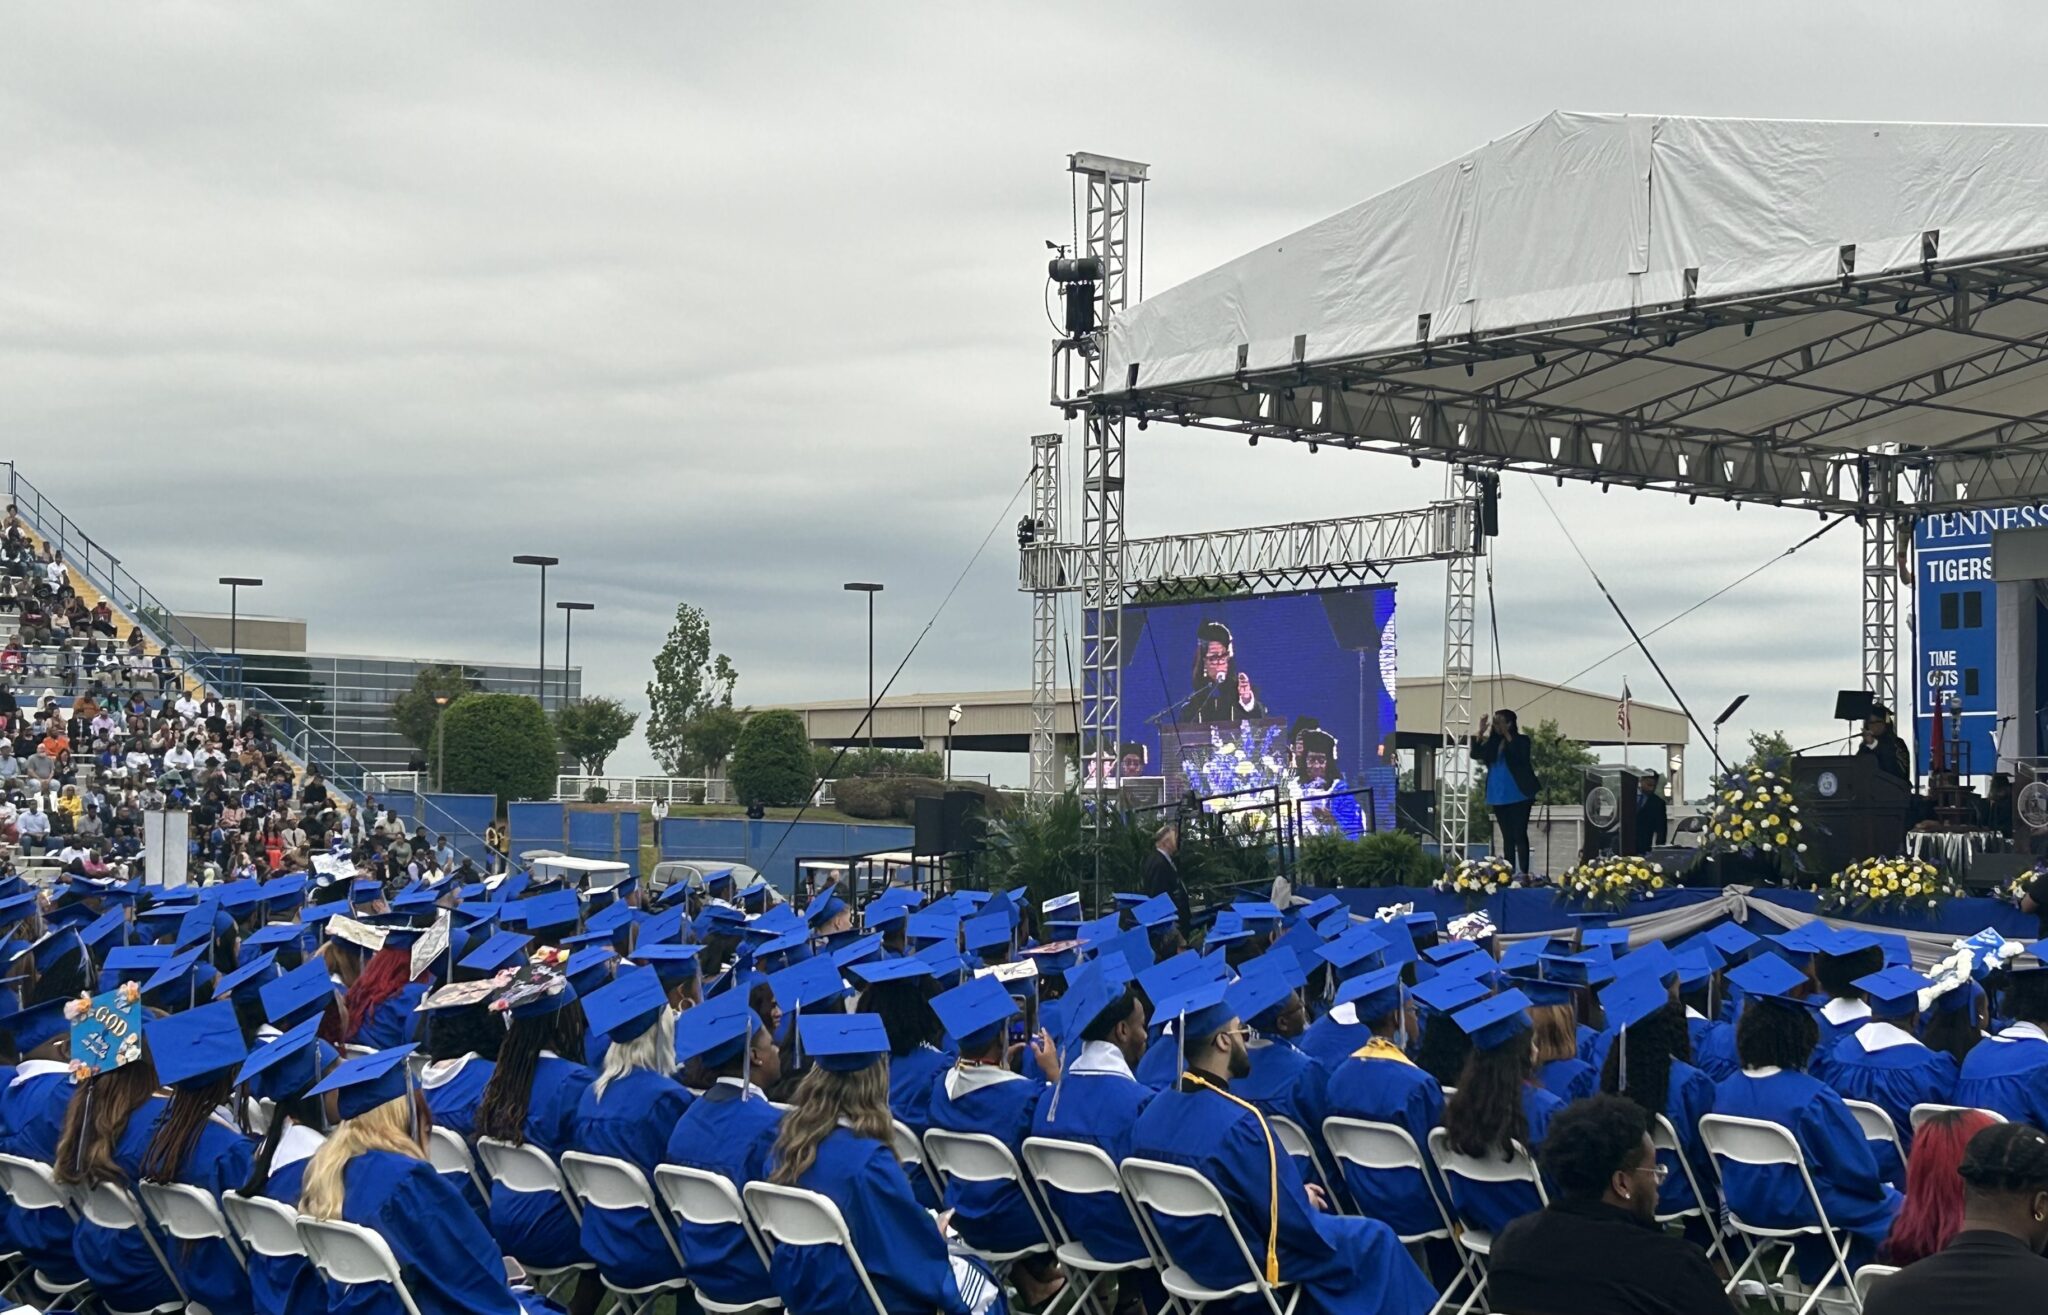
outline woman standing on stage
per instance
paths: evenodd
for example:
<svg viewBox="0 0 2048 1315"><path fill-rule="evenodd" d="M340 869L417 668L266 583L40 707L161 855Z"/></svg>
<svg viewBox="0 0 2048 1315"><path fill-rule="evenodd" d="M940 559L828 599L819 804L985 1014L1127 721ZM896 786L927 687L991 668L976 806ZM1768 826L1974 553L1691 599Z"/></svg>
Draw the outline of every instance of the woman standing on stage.
<svg viewBox="0 0 2048 1315"><path fill-rule="evenodd" d="M1489 733L1483 740L1475 735L1470 748L1473 758L1486 766L1486 802L1500 824L1506 858L1517 873L1528 873L1532 864L1528 825L1532 808L1541 786L1533 770L1530 740L1520 734L1516 712L1503 708L1493 714Z"/></svg>

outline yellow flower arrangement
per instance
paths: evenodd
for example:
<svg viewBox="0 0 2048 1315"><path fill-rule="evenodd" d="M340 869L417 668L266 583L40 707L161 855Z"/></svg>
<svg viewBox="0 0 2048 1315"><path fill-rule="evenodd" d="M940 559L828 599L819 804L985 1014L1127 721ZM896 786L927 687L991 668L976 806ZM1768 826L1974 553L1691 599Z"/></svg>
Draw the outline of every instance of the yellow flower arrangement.
<svg viewBox="0 0 2048 1315"><path fill-rule="evenodd" d="M1644 897L1653 891L1665 889L1671 882L1662 865L1636 856L1610 856L1578 865L1566 871L1557 882L1562 893L1591 907L1620 907L1633 898Z"/></svg>
<svg viewBox="0 0 2048 1315"><path fill-rule="evenodd" d="M1942 900L1962 894L1960 884L1927 860L1902 856L1866 858L1832 875L1822 894L1820 906L1831 911L1846 910L1862 911L1882 907L1900 911L1938 908Z"/></svg>
<svg viewBox="0 0 2048 1315"><path fill-rule="evenodd" d="M1490 857L1482 859L1467 859L1448 871L1433 884L1436 890L1463 896L1469 901L1474 902L1518 884L1512 866L1504 859Z"/></svg>

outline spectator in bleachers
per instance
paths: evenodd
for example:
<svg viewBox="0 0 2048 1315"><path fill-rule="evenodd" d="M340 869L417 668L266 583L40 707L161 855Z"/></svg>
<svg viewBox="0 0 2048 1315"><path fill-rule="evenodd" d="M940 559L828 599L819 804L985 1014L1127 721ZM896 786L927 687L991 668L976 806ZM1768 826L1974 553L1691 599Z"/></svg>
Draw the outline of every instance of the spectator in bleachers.
<svg viewBox="0 0 2048 1315"><path fill-rule="evenodd" d="M50 825L48 816L44 813L39 799L31 801L26 811L17 816L16 823L20 845L25 852L42 853L50 848Z"/></svg>

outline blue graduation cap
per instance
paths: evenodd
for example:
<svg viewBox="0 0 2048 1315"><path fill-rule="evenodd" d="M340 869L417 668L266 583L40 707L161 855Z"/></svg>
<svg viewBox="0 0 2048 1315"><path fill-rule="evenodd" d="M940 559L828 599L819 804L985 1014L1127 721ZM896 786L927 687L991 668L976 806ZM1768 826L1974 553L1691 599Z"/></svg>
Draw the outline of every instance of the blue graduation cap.
<svg viewBox="0 0 2048 1315"><path fill-rule="evenodd" d="M206 953L205 947L199 946L176 954L143 983L141 990L144 999L162 992L175 1003L188 989L196 991L197 975L194 971L200 964Z"/></svg>
<svg viewBox="0 0 2048 1315"><path fill-rule="evenodd" d="M866 934L851 932L827 939L830 949L829 957L835 966L843 970L881 953L883 938L878 934Z"/></svg>
<svg viewBox="0 0 2048 1315"><path fill-rule="evenodd" d="M1814 953L1827 952L1833 941L1825 924L1813 921L1769 938L1781 952L1795 963L1803 966Z"/></svg>
<svg viewBox="0 0 2048 1315"><path fill-rule="evenodd" d="M1348 910L1338 910L1322 916L1314 924L1318 933L1326 939L1334 938L1354 925L1353 917Z"/></svg>
<svg viewBox="0 0 2048 1315"><path fill-rule="evenodd" d="M1573 912L1568 915L1572 921L1578 924L1581 932L1609 927L1617 915L1611 910L1589 910Z"/></svg>
<svg viewBox="0 0 2048 1315"><path fill-rule="evenodd" d="M1727 978L1751 1000L1767 1000L1796 1007L1810 1007L1807 1001L1791 994L1808 984L1805 974L1777 955L1761 955L1728 971Z"/></svg>
<svg viewBox="0 0 2048 1315"><path fill-rule="evenodd" d="M1363 1023L1383 1018L1400 1007L1402 986L1400 966L1391 966L1357 975L1345 982L1339 989L1336 1003L1353 1003L1356 1015Z"/></svg>
<svg viewBox="0 0 2048 1315"><path fill-rule="evenodd" d="M927 911L909 915L906 921L907 937L914 942L956 942L960 927L960 921L957 915Z"/></svg>
<svg viewBox="0 0 2048 1315"><path fill-rule="evenodd" d="M1111 939L1098 943L1090 952L1097 958L1119 953L1134 972L1151 966L1155 960L1150 933L1142 926Z"/></svg>
<svg viewBox="0 0 2048 1315"><path fill-rule="evenodd" d="M863 923L866 928L876 931L906 923L913 905L902 901L884 902L878 899L863 915Z"/></svg>
<svg viewBox="0 0 2048 1315"><path fill-rule="evenodd" d="M1078 925L1076 938L1088 945L1114 938L1121 933L1121 914L1111 913L1098 918L1086 921Z"/></svg>
<svg viewBox="0 0 2048 1315"><path fill-rule="evenodd" d="M802 915L802 921L814 929L836 917L847 909L845 901L838 894L837 882L824 887L806 906Z"/></svg>
<svg viewBox="0 0 2048 1315"><path fill-rule="evenodd" d="M1829 929L1823 928L1825 938L1816 951L1833 957L1843 957L1882 947L1876 936L1852 927Z"/></svg>
<svg viewBox="0 0 2048 1315"><path fill-rule="evenodd" d="M609 979L611 969L618 956L609 946L595 946L576 950L563 965L562 975L576 994L584 994L595 990Z"/></svg>
<svg viewBox="0 0 2048 1315"><path fill-rule="evenodd" d="M1312 924L1343 907L1341 899L1336 894L1327 894L1311 902L1292 911L1288 916L1292 920Z"/></svg>
<svg viewBox="0 0 2048 1315"><path fill-rule="evenodd" d="M931 968L934 978L943 984L952 980L957 980L967 967L966 961L955 946L941 942L924 948L912 956L928 964Z"/></svg>
<svg viewBox="0 0 2048 1315"><path fill-rule="evenodd" d="M1532 1027L1528 1014L1529 1001L1517 990L1508 990L1498 995L1467 1006L1451 1015L1453 1021L1470 1037L1475 1048L1482 1050L1494 1050L1509 1043Z"/></svg>
<svg viewBox="0 0 2048 1315"><path fill-rule="evenodd" d="M1173 1022L1175 1034L1183 1048L1188 1040L1199 1040L1219 1033L1237 1014L1228 1001L1229 987L1220 979L1191 982L1179 993L1160 1002L1157 1011L1159 1018Z"/></svg>
<svg viewBox="0 0 2048 1315"><path fill-rule="evenodd" d="M1401 916L1397 921L1408 929L1412 939L1437 934L1438 930L1438 918L1434 912L1416 911Z"/></svg>
<svg viewBox="0 0 2048 1315"><path fill-rule="evenodd" d="M1470 978L1438 976L1413 988L1410 993L1420 1006L1437 1013L1452 1013L1488 996L1488 990L1485 985Z"/></svg>
<svg viewBox="0 0 2048 1315"><path fill-rule="evenodd" d="M794 1012L843 998L845 988L838 969L827 957L810 959L770 975L768 980L776 1001L785 1011Z"/></svg>
<svg viewBox="0 0 2048 1315"><path fill-rule="evenodd" d="M1499 966L1505 970L1535 967L1548 949L1549 941L1539 938L1533 937L1507 943L1501 947L1498 960Z"/></svg>
<svg viewBox="0 0 2048 1315"><path fill-rule="evenodd" d="M1614 963L1616 980L1644 974L1654 974L1659 981L1667 983L1675 979L1678 973L1678 965L1672 952L1661 942L1651 942Z"/></svg>
<svg viewBox="0 0 2048 1315"><path fill-rule="evenodd" d="M413 1043L350 1059L339 1065L307 1093L310 1097L336 1091L338 1112L343 1119L353 1119L379 1106L406 1097L412 1084L404 1061L417 1047Z"/></svg>
<svg viewBox="0 0 2048 1315"><path fill-rule="evenodd" d="M1231 906L1231 911L1237 913L1244 927L1257 934L1277 929L1282 919L1281 911L1269 901L1236 901Z"/></svg>
<svg viewBox="0 0 2048 1315"><path fill-rule="evenodd" d="M236 1085L248 1087L251 1095L259 1099L288 1100L310 1088L317 1080L324 1063L332 1059L332 1051L317 1039L321 1018L314 1016L275 1036L252 1051L237 1074Z"/></svg>
<svg viewBox="0 0 2048 1315"><path fill-rule="evenodd" d="M439 889L415 882L390 901L392 909L397 912L417 912L432 909L440 900L442 893Z"/></svg>
<svg viewBox="0 0 2048 1315"><path fill-rule="evenodd" d="M878 1015L868 1014L820 1013L803 1015L797 1021L798 1034L803 1050L823 1069L834 1072L853 1072L869 1067L888 1055L890 1048L887 1030Z"/></svg>
<svg viewBox="0 0 2048 1315"><path fill-rule="evenodd" d="M671 907L651 915L639 924L635 942L635 946L678 941L685 924L685 910L680 907Z"/></svg>
<svg viewBox="0 0 2048 1315"><path fill-rule="evenodd" d="M997 911L978 915L965 921L962 926L966 950L979 952L1008 947L1011 940L1011 923L1003 912Z"/></svg>
<svg viewBox="0 0 2048 1315"><path fill-rule="evenodd" d="M565 889L528 897L507 908L501 920L507 925L517 924L536 932L575 926L581 913L581 903L575 891Z"/></svg>
<svg viewBox="0 0 2048 1315"><path fill-rule="evenodd" d="M1440 967L1454 960L1464 958L1474 954L1484 954L1475 942L1464 940L1450 940L1431 947L1420 954L1422 958L1433 965Z"/></svg>
<svg viewBox="0 0 2048 1315"><path fill-rule="evenodd" d="M627 1043L643 1035L658 1022L667 1002L667 993L654 970L642 968L623 971L614 980L583 999L586 1020L592 1029L607 1036L615 1044Z"/></svg>
<svg viewBox="0 0 2048 1315"><path fill-rule="evenodd" d="M1375 955L1385 957L1390 943L1371 925L1359 924L1321 947L1317 953L1340 973L1350 973L1381 965L1370 962ZM1406 935L1399 935L1398 939L1407 940Z"/></svg>
<svg viewBox="0 0 2048 1315"><path fill-rule="evenodd" d="M147 1017L143 1024L143 1036L159 1081L170 1086L195 1085L238 1068L248 1056L232 1003L215 1002L174 1014Z"/></svg>
<svg viewBox="0 0 2048 1315"><path fill-rule="evenodd" d="M1899 933L1872 933L1883 951L1885 967L1911 967L1913 962L1911 946L1904 935Z"/></svg>
<svg viewBox="0 0 2048 1315"><path fill-rule="evenodd" d="M1700 938L1708 942L1727 959L1739 961L1748 957L1762 945L1762 939L1737 923L1723 922L1710 927L1700 934Z"/></svg>
<svg viewBox="0 0 2048 1315"><path fill-rule="evenodd" d="M1046 921L1061 920L1078 920L1082 910L1082 899L1079 891L1073 891L1047 899L1041 906L1041 912Z"/></svg>
<svg viewBox="0 0 2048 1315"><path fill-rule="evenodd" d="M350 887L350 903L357 906L376 902L384 898L384 888L380 881L372 879L355 880Z"/></svg>
<svg viewBox="0 0 2048 1315"><path fill-rule="evenodd" d="M978 1050L992 1040L997 1029L1018 1012L1018 1005L1003 985L992 976L974 978L933 998L930 1003L951 1038L964 1050Z"/></svg>
<svg viewBox="0 0 2048 1315"><path fill-rule="evenodd" d="M38 972L47 972L68 954L81 952L83 947L81 938L76 930L67 927L48 934L30 946L31 957Z"/></svg>
<svg viewBox="0 0 2048 1315"><path fill-rule="evenodd" d="M1178 909L1170 895L1163 894L1151 897L1129 910L1139 926L1149 930L1171 926L1178 921Z"/></svg>
<svg viewBox="0 0 2048 1315"><path fill-rule="evenodd" d="M1250 939L1255 934L1246 927L1241 916L1232 910L1226 909L1217 913L1212 925L1203 940L1204 948L1222 946Z"/></svg>
<svg viewBox="0 0 2048 1315"><path fill-rule="evenodd" d="M267 1018L276 1027L287 1029L309 1017L319 1017L337 989L329 975L326 963L319 956L313 956L283 976L264 983L258 992Z"/></svg>
<svg viewBox="0 0 2048 1315"><path fill-rule="evenodd" d="M731 890L735 880L735 872L731 866L715 866L702 869L699 875L703 886L708 893L716 894L720 890Z"/></svg>
<svg viewBox="0 0 2048 1315"><path fill-rule="evenodd" d="M1084 1046L1083 1034L1110 1007L1124 998L1126 984L1105 974L1101 962L1097 960L1083 966L1070 978L1068 994L1063 998L1066 1005L1056 1039L1069 1066Z"/></svg>
<svg viewBox="0 0 2048 1315"><path fill-rule="evenodd" d="M60 906L49 911L44 918L44 927L46 931L83 928L95 921L96 915L91 907L83 903L75 903ZM0 918L0 924L11 929L26 919L29 913L25 912L16 916ZM18 897L29 905L32 913L35 896Z"/></svg>
<svg viewBox="0 0 2048 1315"><path fill-rule="evenodd" d="M1643 972L1619 977L1600 993L1599 999L1610 1028L1624 1028L1638 1023L1669 1004L1669 990L1654 974Z"/></svg>
<svg viewBox="0 0 2048 1315"><path fill-rule="evenodd" d="M301 925L293 923L272 923L261 927L243 939L243 947L259 947L281 946L301 943L305 931Z"/></svg>
<svg viewBox="0 0 2048 1315"><path fill-rule="evenodd" d="M678 1018L676 1036L677 1060L682 1063L697 1058L711 1068L724 1065L739 1057L748 1039L762 1024L741 993L733 992L684 1011Z"/></svg>
<svg viewBox="0 0 2048 1315"><path fill-rule="evenodd" d="M792 933L800 934L808 938L810 931L809 927L790 906L782 903L748 920L743 934L762 940L779 939Z"/></svg>
<svg viewBox="0 0 2048 1315"><path fill-rule="evenodd" d="M1582 949L1588 950L1600 947L1606 947L1618 955L1626 953L1630 943L1630 934L1627 928L1601 927L1583 930L1579 939Z"/></svg>
<svg viewBox="0 0 2048 1315"><path fill-rule="evenodd" d="M1295 989L1283 973L1270 972L1246 973L1227 989L1226 1000L1231 1012L1262 1031L1270 1028L1279 1011L1294 995Z"/></svg>
<svg viewBox="0 0 2048 1315"><path fill-rule="evenodd" d="M123 979L139 981L169 960L175 952L173 947L165 945L129 945L117 947L107 953L102 965L102 981L108 983L101 989L112 989L112 983Z"/></svg>
<svg viewBox="0 0 2048 1315"><path fill-rule="evenodd" d="M1509 984L1529 998L1533 1007L1545 1007L1572 1004L1576 988L1569 984L1521 974L1508 974L1506 979Z"/></svg>
<svg viewBox="0 0 2048 1315"><path fill-rule="evenodd" d="M1920 1011L1919 993L1932 985L1931 980L1910 968L1891 967L1855 980L1854 986L1863 992L1870 1005L1873 1018L1882 1019L1911 1018Z"/></svg>
<svg viewBox="0 0 2048 1315"><path fill-rule="evenodd" d="M52 999L0 1017L0 1030L12 1035L15 1047L23 1056L61 1036L69 1035L70 1022L64 1017L65 999Z"/></svg>
<svg viewBox="0 0 2048 1315"><path fill-rule="evenodd" d="M614 901L589 917L585 922L586 932L615 932L633 923L634 910L622 901Z"/></svg>
<svg viewBox="0 0 2048 1315"><path fill-rule="evenodd" d="M1714 960L1709 957L1712 947L1694 947L1675 955L1678 968L1678 978L1681 991L1692 991L1708 985L1716 968Z"/></svg>
<svg viewBox="0 0 2048 1315"><path fill-rule="evenodd" d="M1192 951L1184 951L1171 958L1139 972L1137 979L1146 996L1153 1004L1155 1019L1160 1016L1159 1003L1182 992L1187 985L1198 980L1214 980L1217 974L1203 957Z"/></svg>
<svg viewBox="0 0 2048 1315"><path fill-rule="evenodd" d="M458 967L489 973L514 965L522 958L531 939L524 931L500 931L458 960Z"/></svg>
<svg viewBox="0 0 2048 1315"><path fill-rule="evenodd" d="M580 993L569 976L563 975L557 980L547 982L547 989L531 994L511 1005L508 1011L513 1020L525 1020L544 1016L557 1012L578 1000Z"/></svg>
<svg viewBox="0 0 2048 1315"><path fill-rule="evenodd" d="M669 943L655 943L638 946L633 956L636 962L652 967L664 985L670 987L695 978L701 971L699 956L703 946L696 944L680 945Z"/></svg>
<svg viewBox="0 0 2048 1315"><path fill-rule="evenodd" d="M914 956L862 961L848 966L846 971L867 987L897 981L927 979L932 976L931 964Z"/></svg>
<svg viewBox="0 0 2048 1315"><path fill-rule="evenodd" d="M1596 986L1612 979L1614 972L1613 966L1594 954L1581 953L1574 955L1543 954L1538 960L1539 973L1546 980L1577 986Z"/></svg>
<svg viewBox="0 0 2048 1315"><path fill-rule="evenodd" d="M276 957L275 951L266 951L215 981L212 993L215 999L232 994L239 999L257 996L262 984L276 975L275 963Z"/></svg>

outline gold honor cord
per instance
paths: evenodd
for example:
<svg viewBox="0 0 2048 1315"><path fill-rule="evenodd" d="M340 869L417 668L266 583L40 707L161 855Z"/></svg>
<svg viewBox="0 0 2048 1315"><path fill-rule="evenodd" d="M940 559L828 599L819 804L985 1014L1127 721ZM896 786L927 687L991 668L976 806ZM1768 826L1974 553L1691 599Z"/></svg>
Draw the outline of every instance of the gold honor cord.
<svg viewBox="0 0 2048 1315"><path fill-rule="evenodd" d="M1196 1070L1188 1070L1184 1076L1198 1085L1218 1095L1249 1112L1257 1119L1266 1142L1269 1160L1269 1215L1265 1269L1265 1278L1268 1283L1277 1285L1280 1281L1277 1253L1278 1217L1277 1150L1270 1127L1263 1113L1250 1103L1211 1083Z"/></svg>

